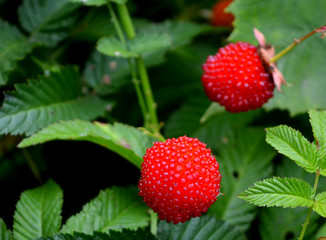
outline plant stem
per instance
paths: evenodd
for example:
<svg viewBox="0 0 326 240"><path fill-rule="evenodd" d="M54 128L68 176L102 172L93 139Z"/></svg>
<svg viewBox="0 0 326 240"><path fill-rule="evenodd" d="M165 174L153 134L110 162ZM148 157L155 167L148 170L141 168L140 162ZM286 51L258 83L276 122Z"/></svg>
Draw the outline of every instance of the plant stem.
<svg viewBox="0 0 326 240"><path fill-rule="evenodd" d="M141 84L145 98L147 108L151 122L149 129L155 133L159 133L160 128L156 111L156 104L154 100L149 79L146 67L143 60L141 56L135 57L135 59L138 72L140 79ZM118 4L118 12L123 26L128 38L131 39L135 37L136 35L134 27L127 7L125 3L121 4ZM146 114L145 118L148 116Z"/></svg>
<svg viewBox="0 0 326 240"><path fill-rule="evenodd" d="M301 240L303 239L306 229L309 223L309 221L312 211L312 206L311 209L310 207L304 223L302 228L301 233L298 239ZM314 184L313 193L313 198L315 198L317 188L319 179L320 173L321 172L317 171Z"/></svg>
<svg viewBox="0 0 326 240"><path fill-rule="evenodd" d="M315 29L311 32L299 39L295 39L293 43L274 56L270 61L270 63L271 63L275 62L286 54L290 51L297 45L311 36L318 32L324 31L326 26L325 24L324 26L323 26L319 28Z"/></svg>
<svg viewBox="0 0 326 240"><path fill-rule="evenodd" d="M141 90L140 85L140 83L137 77L136 71L131 59L129 57L128 59L128 63L131 74L132 80L132 82L134 85L137 96L144 119L144 125L146 128L150 125L150 121L149 116L147 113L148 112L146 108L144 97ZM122 29L119 23L115 13L109 1L107 5L108 6L109 12L111 16L111 20L114 26L120 40L123 44L127 45Z"/></svg>
<svg viewBox="0 0 326 240"><path fill-rule="evenodd" d="M22 151L25 158L34 176L39 183L42 184L41 176L36 164L35 163L33 159L29 153L26 149L23 149Z"/></svg>
<svg viewBox="0 0 326 240"><path fill-rule="evenodd" d="M157 235L157 228L158 216L151 208L150 210L150 216L151 220L150 229L151 233L155 236Z"/></svg>

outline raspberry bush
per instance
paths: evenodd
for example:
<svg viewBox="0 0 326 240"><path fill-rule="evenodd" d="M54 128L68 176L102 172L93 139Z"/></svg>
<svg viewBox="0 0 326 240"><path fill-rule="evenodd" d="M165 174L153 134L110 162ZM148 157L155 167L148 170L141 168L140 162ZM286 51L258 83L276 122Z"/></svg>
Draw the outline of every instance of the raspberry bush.
<svg viewBox="0 0 326 240"><path fill-rule="evenodd" d="M0 0L0 85L1 91L0 124L0 240L64 239L204 239L242 240L247 239L322 239L326 237L325 170L326 115L324 54L326 50L324 16L325 2L302 0L246 0L169 1L85 0ZM214 13L223 10L231 15L218 14L219 20Z"/></svg>

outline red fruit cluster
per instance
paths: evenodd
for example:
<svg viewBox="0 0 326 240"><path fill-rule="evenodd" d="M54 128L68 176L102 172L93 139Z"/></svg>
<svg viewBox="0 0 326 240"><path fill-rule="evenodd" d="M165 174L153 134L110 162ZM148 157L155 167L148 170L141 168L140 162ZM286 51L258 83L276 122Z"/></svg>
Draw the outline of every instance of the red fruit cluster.
<svg viewBox="0 0 326 240"><path fill-rule="evenodd" d="M231 43L224 47L219 49L218 53L213 56L209 56L203 66L204 72L201 79L207 96L213 101L219 102L222 105L230 112L241 112L259 108L272 97L275 86L271 74L267 71L265 66L259 55L256 47L255 46L245 42L239 42L235 43Z"/></svg>
<svg viewBox="0 0 326 240"><path fill-rule="evenodd" d="M206 144L202 143L196 138L192 138L184 136L183 137L168 139L164 142L155 142L153 147L147 149L142 165L141 176L139 183L139 193L143 198L144 202L155 212L157 212L160 219L176 224L185 222L192 217L199 217L202 213L207 211L211 204L215 202L219 193L221 176L219 170L219 165L215 158L211 153L211 150L206 148Z"/></svg>

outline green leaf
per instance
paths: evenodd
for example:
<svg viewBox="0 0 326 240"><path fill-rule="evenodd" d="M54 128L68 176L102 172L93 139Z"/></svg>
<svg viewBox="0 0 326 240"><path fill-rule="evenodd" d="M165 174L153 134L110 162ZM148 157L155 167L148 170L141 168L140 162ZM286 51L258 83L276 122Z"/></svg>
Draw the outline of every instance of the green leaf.
<svg viewBox="0 0 326 240"><path fill-rule="evenodd" d="M256 212L254 206L246 203L235 197L240 193L249 187L254 182L271 175L272 169L272 164L271 162L276 153L273 150L264 140L264 129L245 129L237 130L224 136L224 142L220 143L217 159L220 165L220 169L222 177L220 192L224 194L224 196L220 196L216 202L214 203L209 211L209 214L214 214L218 219L222 219L244 231L249 227L255 216Z"/></svg>
<svg viewBox="0 0 326 240"><path fill-rule="evenodd" d="M266 141L276 149L279 153L283 154L291 159L296 162L299 166L304 168L307 172L316 172L318 167L318 154L317 149L315 145L310 143L299 131L295 130L290 127L283 125L271 128L267 128Z"/></svg>
<svg viewBox="0 0 326 240"><path fill-rule="evenodd" d="M50 126L44 129L28 138L26 138L17 146L21 147L25 147L53 140L74 140L89 141L105 147L119 154L136 166L140 168L145 153L147 148L152 146L153 142L158 140L145 134L139 130L133 127L119 123L113 125L107 124L86 122L88 121L73 120L75 121L63 121Z"/></svg>
<svg viewBox="0 0 326 240"><path fill-rule="evenodd" d="M235 16L235 20L233 23L235 27L230 37L231 41L247 41L254 44L258 44L254 37L253 30L254 27L260 30L265 36L267 42L273 44L278 52L298 39L325 23L319 21L324 18L324 12L322 9L326 9L326 2L313 1L303 0L299 1L295 0L266 0L262 1L252 0L245 0L243 1L236 1L228 8ZM326 109L326 101L324 91L326 87L324 64L324 53L326 49L325 39L321 39L318 33L304 42L300 43L297 47L278 61L278 67L285 77L286 81L293 84L291 87L282 86L282 93L275 91L275 95L264 107L268 109L274 109L276 108L289 110L291 114L296 114L306 112L310 108L322 109ZM292 16L301 16L294 21Z"/></svg>
<svg viewBox="0 0 326 240"><path fill-rule="evenodd" d="M238 195L238 197L257 206L265 206L269 207L274 206L286 208L292 208L300 206L303 207L311 207L314 205L313 194L313 190L311 186L306 182L300 179L293 178L289 178L273 177L275 178L267 179L255 183L254 186L249 188L245 191Z"/></svg>
<svg viewBox="0 0 326 240"><path fill-rule="evenodd" d="M76 20L78 16L78 12L76 11L79 6L78 4L71 3L67 0L24 0L22 6L18 10L19 20L22 26L26 31L30 33L30 37L32 41L40 43L47 45L54 45L60 41L68 35L71 27Z"/></svg>
<svg viewBox="0 0 326 240"><path fill-rule="evenodd" d="M315 200L316 202L314 206L313 205L313 210L323 217L326 218L326 192L321 192L323 193L319 193L316 197Z"/></svg>
<svg viewBox="0 0 326 240"><path fill-rule="evenodd" d="M107 0L68 0L71 2L81 3L88 6L100 6L105 5L107 4Z"/></svg>
<svg viewBox="0 0 326 240"><path fill-rule="evenodd" d="M16 92L6 93L3 105L0 111L0 133L3 134L25 134L29 135L44 127L60 120L79 119L87 120L95 118L105 112L105 108L111 104L94 96L81 97L82 87L80 77L76 68L68 67L62 69L60 73L53 73L48 77L40 77L40 79L29 81L28 85L22 84L15 85Z"/></svg>
<svg viewBox="0 0 326 240"><path fill-rule="evenodd" d="M242 240L246 239L245 235L241 232L235 227L230 225L223 221L219 221L214 217L205 215L199 218L193 218L185 223L180 223L176 225L168 223L164 221L160 221L157 234L158 240L194 240L209 239L238 240Z"/></svg>
<svg viewBox="0 0 326 240"><path fill-rule="evenodd" d="M309 111L310 121L315 139L317 140L318 150L321 157L320 156L319 164L319 168L321 171L320 173L325 176L326 176L326 129L326 111L321 111L311 110Z"/></svg>
<svg viewBox="0 0 326 240"><path fill-rule="evenodd" d="M0 20L0 30L1 34L0 49L0 86L6 84L8 79L8 75L15 67L17 62L25 57L32 49L35 45L30 41L21 33L17 27L13 26L6 22Z"/></svg>
<svg viewBox="0 0 326 240"><path fill-rule="evenodd" d="M33 239L37 237L44 236L48 236L54 233L59 231L61 224L61 210L63 202L63 192L57 184L50 179L47 183L40 187L36 188L32 190L28 190L22 193L21 197L16 206L16 210L14 215L14 219L13 232L15 239L24 240L28 240Z"/></svg>
<svg viewBox="0 0 326 240"><path fill-rule="evenodd" d="M171 39L169 35L165 34L148 33L142 32L144 33L137 34L135 38L131 39L128 44L128 49L121 41L114 37L104 37L99 40L97 46L98 51L104 54L111 56L128 58L131 57L136 57L142 54L149 52L154 52L162 48L169 46L171 42Z"/></svg>
<svg viewBox="0 0 326 240"><path fill-rule="evenodd" d="M85 205L84 206L81 212L69 218L61 231L64 233L83 232L81 233L91 234L95 231L106 232L110 230L120 230L124 228L135 229L142 227L147 226L149 222L149 215L147 211L147 208L138 194L138 189L134 187L114 187L111 189L106 189L105 191L101 191L97 197Z"/></svg>
<svg viewBox="0 0 326 240"><path fill-rule="evenodd" d="M7 228L7 227L4 221L0 218L0 240L12 240L13 238L12 239L12 234L10 230L8 229Z"/></svg>

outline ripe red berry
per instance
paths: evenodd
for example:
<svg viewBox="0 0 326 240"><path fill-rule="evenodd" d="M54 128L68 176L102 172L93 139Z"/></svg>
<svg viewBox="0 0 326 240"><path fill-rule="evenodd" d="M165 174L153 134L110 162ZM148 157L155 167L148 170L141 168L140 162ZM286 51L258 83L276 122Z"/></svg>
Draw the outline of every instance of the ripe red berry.
<svg viewBox="0 0 326 240"><path fill-rule="evenodd" d="M232 27L232 23L234 19L234 18L233 14L225 12L225 8L234 0L219 0L212 8L212 14L211 23L213 26L217 26Z"/></svg>
<svg viewBox="0 0 326 240"><path fill-rule="evenodd" d="M271 74L266 70L267 68L261 59L255 46L245 42L238 42L236 43L231 43L224 47L219 49L216 55L208 57L206 61L203 65L204 72L201 79L207 96L210 100L218 102L231 112L241 112L259 108L273 96L273 91L275 87Z"/></svg>
<svg viewBox="0 0 326 240"><path fill-rule="evenodd" d="M219 170L219 164L204 143L200 142L197 138L191 138L183 135L183 137L168 139L164 142L155 142L153 146L147 149L142 165L141 176L139 183L139 193L143 198L144 202L155 212L157 212L160 219L176 224L185 222L192 217L199 217L203 212L207 212L208 208L215 202L219 193L221 176Z"/></svg>

